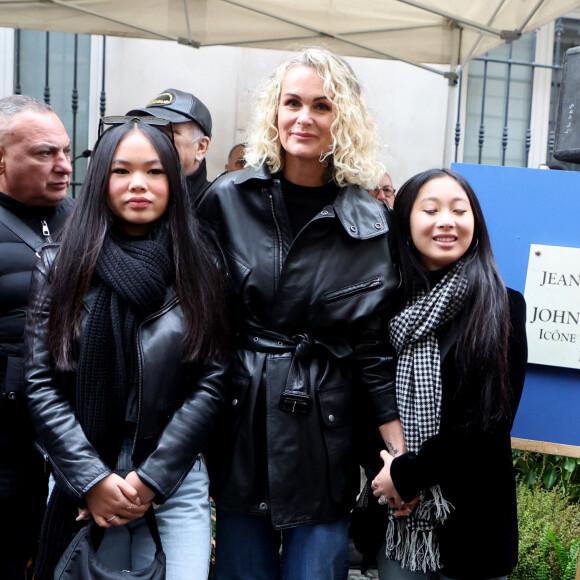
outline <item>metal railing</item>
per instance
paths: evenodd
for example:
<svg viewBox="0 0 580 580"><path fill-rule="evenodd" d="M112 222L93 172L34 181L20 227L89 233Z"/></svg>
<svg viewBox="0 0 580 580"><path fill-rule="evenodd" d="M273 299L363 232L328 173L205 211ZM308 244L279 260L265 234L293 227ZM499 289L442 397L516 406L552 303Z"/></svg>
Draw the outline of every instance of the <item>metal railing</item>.
<svg viewBox="0 0 580 580"><path fill-rule="evenodd" d="M512 104L510 98L513 84L512 75L515 67L523 67L529 70L529 99L526 104L526 129L523 141L524 149L522 159L522 165L527 167L533 137L532 112L534 76L537 69L549 69L553 70L550 93L551 97L547 151L547 159L551 158L553 154L558 98L561 81L562 59L561 41L564 30L562 19L558 19L555 26L554 65L542 64L513 58L513 44L509 44L509 53L507 58L494 57L492 52L472 60L483 63L483 71L481 77L481 91L479 95L470 97L481 99L478 133L477 138L477 162L481 165L485 145L489 145L486 123L489 119L487 113L487 93L488 81L490 77L488 68L491 63L505 66L505 85L503 97L503 109L502 113L503 125L500 138L501 155L500 159L501 165L506 165L506 154L510 138L510 108ZM464 136L461 124L461 103L464 98L465 82L463 71L459 77L457 116L455 130L455 161L459 161L461 140Z"/></svg>
<svg viewBox="0 0 580 580"><path fill-rule="evenodd" d="M72 37L72 53L66 57L66 62L58 64L63 68L67 67L66 75L72 75L72 85L69 96L70 109L66 111L61 110L57 111L61 117L71 138L71 156L73 171L71 178L72 198L76 197L86 170L86 166L79 169L77 165L78 161L85 159L88 143L79 136L79 125L83 128L83 135L86 135L88 126L89 96L87 86L82 91L79 85L79 68L86 66L81 60L79 50L79 34L67 35ZM34 63L35 67L41 66L44 85L42 89L42 95L33 93L38 92L23 86L23 46L22 31L16 28L15 32L14 69L14 94L22 94L23 90L50 105L57 91L66 91L62 84L62 80L52 73L52 63L51 41L54 36L58 34L62 37L62 33L40 32L34 33L39 35L44 33L43 52ZM99 106L100 115L104 117L106 106L105 72L106 68L106 37L103 37L102 50L102 73ZM60 94L60 101L64 102L64 94ZM89 74L84 68L82 73Z"/></svg>
<svg viewBox="0 0 580 580"><path fill-rule="evenodd" d="M533 137L532 117L533 87L535 71L539 68L553 69L551 92L551 109L548 133L548 158L551 158L554 147L557 101L561 79L561 40L564 29L563 20L556 21L555 34L554 64L548 65L513 58L513 44L509 46L508 58L497 58L492 52L473 60L483 63L481 94L469 97L481 100L477 138L477 163L483 163L484 147L490 145L490 133L488 129L488 85L490 65L504 65L505 69L502 120L503 124L499 142L494 145L501 147L500 163L506 165L506 154L513 135L510 131L511 113L513 106L511 98L513 70L522 68L530 70L528 81L530 85L529 101L523 105L520 99L518 108L526 107L527 123L523 145L522 165L527 166ZM88 122L87 116L89 95L82 92L79 86L79 34L65 36L74 38L72 51L72 61L67 57L66 67L72 67L72 84L69 97L70 115L65 123L72 140L71 158L76 162L83 158L83 152L87 150L88 143L81 143L78 133L79 122L86 129ZM36 32L37 35L44 35L44 40L37 45L42 52L34 62L35 68L42 68L43 87L37 89L38 97L50 104L56 91L64 91L59 80L51 69L51 41L55 35L63 33ZM20 30L15 30L15 65L14 92L18 94L22 92L22 39ZM105 83L106 61L106 37L102 39L101 70L99 102L99 112L102 117L105 113L107 97ZM459 160L461 140L465 138L465 132L461 125L461 107L458 105L454 139L455 149L455 161ZM72 196L75 197L84 176L85 165L81 163L81 170L73 162L72 186ZM462 72L459 77L458 104L462 102L467 80ZM35 93L25 87L27 94ZM498 114L494 111L496 121ZM82 108L84 116L79 112Z"/></svg>

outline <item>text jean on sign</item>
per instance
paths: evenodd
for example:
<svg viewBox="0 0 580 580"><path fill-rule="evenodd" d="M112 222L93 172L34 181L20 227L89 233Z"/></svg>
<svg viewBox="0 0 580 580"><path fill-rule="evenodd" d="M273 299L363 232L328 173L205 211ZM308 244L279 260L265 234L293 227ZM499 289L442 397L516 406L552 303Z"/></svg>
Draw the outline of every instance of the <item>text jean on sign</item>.
<svg viewBox="0 0 580 580"><path fill-rule="evenodd" d="M531 244L525 288L525 297L527 305L527 334L529 350L528 362L539 364L580 369L580 248L563 247Z"/></svg>

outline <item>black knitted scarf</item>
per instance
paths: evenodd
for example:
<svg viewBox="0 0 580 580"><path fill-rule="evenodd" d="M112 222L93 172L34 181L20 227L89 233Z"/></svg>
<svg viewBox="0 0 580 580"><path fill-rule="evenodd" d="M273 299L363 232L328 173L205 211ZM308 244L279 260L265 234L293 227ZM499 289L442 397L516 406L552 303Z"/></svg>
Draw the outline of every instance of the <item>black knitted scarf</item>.
<svg viewBox="0 0 580 580"><path fill-rule="evenodd" d="M173 264L168 248L168 235L159 233L155 239L128 240L111 236L106 237L95 268L96 295L86 324L79 356L74 403L78 419L88 439L108 466L114 469L123 439L128 396L138 388L137 332L140 322L162 305L168 287L174 276ZM51 494L41 532L41 542L35 574L38 579L52 578L53 570L60 556L79 528L76 524L77 503L63 493L57 485Z"/></svg>

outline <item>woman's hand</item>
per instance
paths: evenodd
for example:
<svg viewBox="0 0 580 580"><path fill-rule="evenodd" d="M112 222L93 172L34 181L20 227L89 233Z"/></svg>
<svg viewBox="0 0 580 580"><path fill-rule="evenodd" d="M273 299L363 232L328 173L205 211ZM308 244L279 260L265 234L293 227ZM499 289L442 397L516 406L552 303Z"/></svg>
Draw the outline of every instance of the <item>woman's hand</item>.
<svg viewBox="0 0 580 580"><path fill-rule="evenodd" d="M388 503L393 508L393 504L389 501L393 498L395 507L401 507L402 501L395 488L390 473L390 468L393 458L387 451L384 450L379 453L384 462L384 466L371 483L371 487L373 490L373 495L379 498L379 503L384 506Z"/></svg>
<svg viewBox="0 0 580 580"><path fill-rule="evenodd" d="M380 454L384 462L384 466L371 483L371 487L373 490L373 495L379 498L380 505L387 505L395 510L393 513L396 516L408 516L416 506L419 500L419 496L417 496L410 502L404 502L397 492L390 474L390 470L393 458L387 451L383 450Z"/></svg>
<svg viewBox="0 0 580 580"><path fill-rule="evenodd" d="M151 503L155 496L155 492L154 492L145 484L142 481L138 476L134 470L125 477L125 481L130 484L133 488L137 490L139 499L143 502L149 504Z"/></svg>
<svg viewBox="0 0 580 580"><path fill-rule="evenodd" d="M142 501L137 490L126 480L116 474L111 474L100 481L87 492L85 497L88 511L99 526L106 528L113 526L124 525L134 518L141 517L149 507L150 503L146 501ZM79 518L88 513L83 509L79 514Z"/></svg>
<svg viewBox="0 0 580 580"><path fill-rule="evenodd" d="M398 517L403 516L405 517L410 515L413 511L417 505L420 499L420 493L414 499L409 502L402 502L401 507L396 509L392 514ZM395 507L394 505L390 507Z"/></svg>

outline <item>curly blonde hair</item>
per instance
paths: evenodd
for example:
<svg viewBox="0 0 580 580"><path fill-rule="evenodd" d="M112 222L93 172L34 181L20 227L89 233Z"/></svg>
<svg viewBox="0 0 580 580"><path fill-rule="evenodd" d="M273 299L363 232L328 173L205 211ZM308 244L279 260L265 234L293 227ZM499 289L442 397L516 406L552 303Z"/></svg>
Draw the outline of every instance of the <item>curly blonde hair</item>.
<svg viewBox="0 0 580 580"><path fill-rule="evenodd" d="M334 119L331 126L332 144L329 151L321 153L321 162L328 163L331 177L341 186L355 184L369 190L375 189L386 169L379 160L382 146L377 125L365 102L360 84L350 66L345 60L325 49L317 48L308 48L295 53L278 67L262 87L257 90L253 118L248 128L245 158L248 165L256 168L266 164L272 174L284 168L284 154L280 141L277 116L283 79L287 71L293 66L306 66L315 68L322 80L325 94L332 104Z"/></svg>

